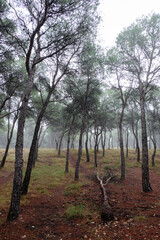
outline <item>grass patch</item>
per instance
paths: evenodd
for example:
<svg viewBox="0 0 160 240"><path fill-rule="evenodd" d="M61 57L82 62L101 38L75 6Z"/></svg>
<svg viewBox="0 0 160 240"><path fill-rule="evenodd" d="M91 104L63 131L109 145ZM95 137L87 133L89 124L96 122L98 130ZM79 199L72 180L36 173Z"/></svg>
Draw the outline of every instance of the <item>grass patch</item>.
<svg viewBox="0 0 160 240"><path fill-rule="evenodd" d="M78 195L82 186L83 186L83 183L79 182L75 182L77 183L72 183L68 186L67 187L64 193L65 197L66 196Z"/></svg>
<svg viewBox="0 0 160 240"><path fill-rule="evenodd" d="M139 216L135 216L134 219L137 221L142 221L146 219L146 217L142 215L137 215Z"/></svg>
<svg viewBox="0 0 160 240"><path fill-rule="evenodd" d="M86 216L88 211L84 205L80 204L81 205L69 205L66 210L66 215L67 219L69 219L82 218Z"/></svg>

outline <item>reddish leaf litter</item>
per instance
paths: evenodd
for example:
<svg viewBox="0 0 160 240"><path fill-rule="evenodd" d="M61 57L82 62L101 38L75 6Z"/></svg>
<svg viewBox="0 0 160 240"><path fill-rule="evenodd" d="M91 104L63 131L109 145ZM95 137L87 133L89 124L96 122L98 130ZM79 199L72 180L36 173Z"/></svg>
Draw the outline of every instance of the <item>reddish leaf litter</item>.
<svg viewBox="0 0 160 240"><path fill-rule="evenodd" d="M107 186L107 191L110 203L114 212L114 220L106 223L102 222L100 215L100 213L102 202L102 195L98 183L93 176L93 169L92 171L85 168L86 162L81 169L84 173L85 178L89 177L93 181L86 181L86 185L81 188L81 194L77 195L67 196L64 195L65 185L51 189L49 195L42 194L38 196L30 193L28 196L30 203L22 207L21 205L19 218L13 222L7 223L5 221L8 210L0 208L0 240L19 240L23 239L28 240L43 240L47 239L54 240L79 240L83 239L98 240L153 240L160 239L160 196L159 192L160 180L160 175L150 170L151 180L151 184L153 191L149 193L143 193L141 186L141 169L137 168L130 168L126 174L126 180L122 181L117 179L110 182ZM84 218L74 219L67 219L65 211L68 204L74 204L80 202L93 212Z"/></svg>

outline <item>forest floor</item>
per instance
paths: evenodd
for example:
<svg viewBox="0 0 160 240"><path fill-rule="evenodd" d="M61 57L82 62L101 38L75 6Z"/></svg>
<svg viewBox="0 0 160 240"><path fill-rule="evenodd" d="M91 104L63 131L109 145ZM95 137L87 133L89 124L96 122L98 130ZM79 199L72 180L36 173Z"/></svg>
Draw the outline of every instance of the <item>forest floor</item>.
<svg viewBox="0 0 160 240"><path fill-rule="evenodd" d="M38 185L37 181L40 181L35 168L32 179L30 190L27 196L23 197L18 220L7 223L5 221L7 217L10 199L10 193L7 189L12 187L13 172L7 167L0 171L0 199L4 194L4 200L0 202L0 240L43 240L47 239L54 240L79 240L83 239L98 240L151 240L160 239L160 167L150 170L150 180L153 191L149 193L143 193L141 183L141 168L135 164L131 164L135 161L133 152L132 157L128 159L126 170L126 179L121 181L118 174L106 187L109 200L114 212L114 220L105 223L101 219L102 196L99 184L94 175L93 163L86 163L83 156L80 171L80 179L77 183L73 181L74 173L73 169L76 158L75 152L71 156L71 173L66 176L62 170L63 175L59 173L60 182L57 176L52 176L56 184L51 184L50 172L55 171L59 171L60 163L64 163L65 159L57 158L56 162L52 161L53 157L51 153L45 157L45 153L39 161L41 168L44 164L46 171L40 171L40 176L42 176L45 187ZM101 160L101 169L111 169L111 162L104 165ZM114 164L112 169L115 175L117 173ZM13 164L12 160L8 160L8 164ZM47 180L50 181L50 185L47 185ZM46 160L42 163L42 159Z"/></svg>

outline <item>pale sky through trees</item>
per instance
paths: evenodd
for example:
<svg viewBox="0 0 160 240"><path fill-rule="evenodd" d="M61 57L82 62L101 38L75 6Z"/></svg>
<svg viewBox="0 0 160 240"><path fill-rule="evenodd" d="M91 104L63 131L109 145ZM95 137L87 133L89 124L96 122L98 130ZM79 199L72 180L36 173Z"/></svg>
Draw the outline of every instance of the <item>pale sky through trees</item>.
<svg viewBox="0 0 160 240"><path fill-rule="evenodd" d="M134 22L137 18L141 18L143 15L147 15L154 12L156 13L160 13L160 0L100 0L100 5L99 9L103 20L101 24L100 25L100 34L99 38L101 39L101 44L105 47L109 47L113 46L116 38L119 33L126 27L127 27Z"/></svg>

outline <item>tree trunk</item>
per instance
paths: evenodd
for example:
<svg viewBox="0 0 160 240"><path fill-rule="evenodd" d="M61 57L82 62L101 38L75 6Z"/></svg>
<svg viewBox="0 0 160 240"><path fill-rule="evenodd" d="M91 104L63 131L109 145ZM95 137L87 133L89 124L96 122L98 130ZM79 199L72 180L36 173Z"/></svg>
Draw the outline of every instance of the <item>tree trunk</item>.
<svg viewBox="0 0 160 240"><path fill-rule="evenodd" d="M157 142L153 141L154 150L152 156L152 166L155 166L155 162L156 148L156 143Z"/></svg>
<svg viewBox="0 0 160 240"><path fill-rule="evenodd" d="M128 141L129 135L128 126L126 132L127 132L126 135L126 158L128 158Z"/></svg>
<svg viewBox="0 0 160 240"><path fill-rule="evenodd" d="M124 111L124 106L122 109L119 125L119 135L120 145L121 161L121 180L124 180L125 178L125 159L124 152L123 139L122 126Z"/></svg>
<svg viewBox="0 0 160 240"><path fill-rule="evenodd" d="M78 181L79 179L79 169L80 163L82 152L82 139L83 133L84 129L83 131L84 127L84 125L83 123L80 131L79 141L78 156L76 163L75 170L75 181Z"/></svg>
<svg viewBox="0 0 160 240"><path fill-rule="evenodd" d="M24 179L23 182L22 188L21 189L22 195L26 195L27 194L30 180L31 173L35 158L38 153L38 135L42 119L45 111L49 102L50 97L52 92L49 92L44 104L38 117L37 120L36 124L32 141L28 158L27 166Z"/></svg>
<svg viewBox="0 0 160 240"><path fill-rule="evenodd" d="M150 185L149 171L148 160L148 153L147 136L146 124L145 111L145 103L143 89L141 85L140 88L140 102L141 114L141 118L142 136L142 188L144 192L150 192L152 189ZM142 86L142 83L141 84Z"/></svg>
<svg viewBox="0 0 160 240"><path fill-rule="evenodd" d="M153 134L152 132L153 136L152 138L151 133L151 129L150 132L150 138L153 144L154 149L152 155L152 166L155 166L155 160L156 150L157 146L156 141L154 130L153 128Z"/></svg>
<svg viewBox="0 0 160 240"><path fill-rule="evenodd" d="M65 132L63 132L60 137L58 149L58 156L60 156L61 152L62 141L64 136Z"/></svg>
<svg viewBox="0 0 160 240"><path fill-rule="evenodd" d="M90 149L92 149L92 133L90 133L89 140L90 145Z"/></svg>
<svg viewBox="0 0 160 240"><path fill-rule="evenodd" d="M75 118L75 117L73 114L72 120L70 124L69 130L68 133L67 148L66 157L65 172L66 173L70 172L69 171L69 156L70 142L70 136L72 128L73 123Z"/></svg>
<svg viewBox="0 0 160 240"><path fill-rule="evenodd" d="M33 85L34 75L34 69L33 71L30 75L28 81L28 85L23 97L21 106L19 109L19 116L18 123L17 136L15 150L15 168L14 177L12 194L10 207L7 219L8 222L18 218L19 214L20 202L21 192L22 180L23 160L23 149L24 133L24 129L26 114L27 107L30 93Z"/></svg>
<svg viewBox="0 0 160 240"><path fill-rule="evenodd" d="M85 144L86 154L87 162L90 162L90 158L88 148L88 127L87 125L86 135L86 139Z"/></svg>
<svg viewBox="0 0 160 240"><path fill-rule="evenodd" d="M74 149L74 144L75 136L74 133L72 137L71 148Z"/></svg>
<svg viewBox="0 0 160 240"><path fill-rule="evenodd" d="M105 152L106 138L106 130L104 130L104 135L102 132L101 137L102 151L102 156L105 157Z"/></svg>
<svg viewBox="0 0 160 240"><path fill-rule="evenodd" d="M13 133L16 121L17 121L18 115L17 113L14 118L13 123L10 134L8 137L8 140L4 155L1 162L0 168L3 168L5 164L6 158L8 154L8 152L11 140L12 140Z"/></svg>
<svg viewBox="0 0 160 240"><path fill-rule="evenodd" d="M136 131L134 127L134 123L132 120L132 131L135 138L136 144L137 159L137 162L140 162L140 150L138 136L138 120L136 123Z"/></svg>

